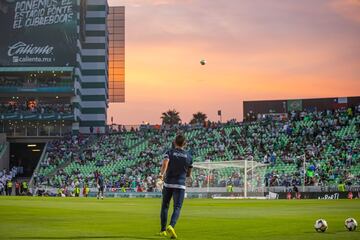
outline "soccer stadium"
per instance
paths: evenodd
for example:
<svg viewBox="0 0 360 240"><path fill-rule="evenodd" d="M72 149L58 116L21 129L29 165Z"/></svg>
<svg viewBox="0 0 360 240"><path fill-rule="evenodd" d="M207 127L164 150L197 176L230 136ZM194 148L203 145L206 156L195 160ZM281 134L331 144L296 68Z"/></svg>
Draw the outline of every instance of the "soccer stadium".
<svg viewBox="0 0 360 240"><path fill-rule="evenodd" d="M285 1L284 5L262 5L255 1L233 0L222 4L205 1L53 0L0 0L0 239L360 239L358 224L360 217L360 88L359 44L353 42L360 34L353 26L359 23L353 15L360 7L356 1L320 1L316 4ZM329 57L335 50L331 43L317 45L318 51L301 62L303 55L293 55L291 48L286 50L289 55L274 54L273 47L282 48L274 42L270 52L261 40L248 39L236 30L237 20L244 20L244 31L253 36L260 36L270 28L277 34L292 35L294 26L301 27L299 31L314 38L309 32L317 28L319 40L329 33L322 28L321 16L333 23L333 31L344 34L342 39L333 40L337 43L346 39L354 45L349 51L345 44L338 49L348 60L346 67ZM244 54L249 50L253 56L245 60L227 60L242 47L227 48L216 40L222 34L222 41L242 40ZM274 66L291 80L280 80L279 74L268 73ZM125 19L129 50L126 55L130 63L125 65ZM208 52L209 60L197 55L199 47ZM308 19L299 21L293 12L308 14ZM213 36L205 46L199 46L197 40ZM242 79L241 74L255 78L250 82ZM261 53L252 53L247 45L254 49L261 48ZM217 33L214 37L207 24L212 25ZM320 61L320 50L326 52L324 60ZM125 66L127 71L126 98L125 93ZM217 54L214 46L220 47L222 52ZM283 19L289 19L289 25L283 24ZM323 81L321 71L329 80ZM271 60L264 55L269 51Z"/></svg>

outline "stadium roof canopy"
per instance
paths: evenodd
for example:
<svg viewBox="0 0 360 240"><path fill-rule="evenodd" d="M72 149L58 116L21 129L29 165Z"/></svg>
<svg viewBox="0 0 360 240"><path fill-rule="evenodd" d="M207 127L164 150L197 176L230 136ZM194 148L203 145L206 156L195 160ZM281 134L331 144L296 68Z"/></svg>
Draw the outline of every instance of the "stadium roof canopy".
<svg viewBox="0 0 360 240"><path fill-rule="evenodd" d="M67 72L72 72L74 68L72 67L0 67L0 72L42 72L40 71L47 72L51 71L58 72L62 72L60 71Z"/></svg>
<svg viewBox="0 0 360 240"><path fill-rule="evenodd" d="M210 170L217 169L230 168L228 167L239 168L253 168L267 166L267 164L263 164L256 161L250 160L233 160L231 161L209 162L195 162L193 165L194 168L206 169Z"/></svg>

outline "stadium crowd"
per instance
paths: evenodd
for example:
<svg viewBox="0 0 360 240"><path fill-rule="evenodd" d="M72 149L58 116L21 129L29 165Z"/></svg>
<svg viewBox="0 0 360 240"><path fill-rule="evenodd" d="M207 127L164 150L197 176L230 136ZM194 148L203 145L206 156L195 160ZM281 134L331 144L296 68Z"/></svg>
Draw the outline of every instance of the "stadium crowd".
<svg viewBox="0 0 360 240"><path fill-rule="evenodd" d="M0 106L0 114L5 114L18 113L27 114L25 113L32 114L52 114L57 113L61 114L66 113L71 113L72 111L72 106L71 104L61 103L54 104L54 103L49 104L47 103L43 103L39 101L35 100L25 100L23 101L10 101L6 103L1 103Z"/></svg>
<svg viewBox="0 0 360 240"><path fill-rule="evenodd" d="M74 162L82 161L84 156L84 152L81 152L82 146L86 145L90 138L89 136L77 135L65 135L64 138L50 142L48 143L46 151L47 152L43 161L39 163L39 167L38 171L34 173L33 177L35 185L49 180L50 179L45 177L46 175L55 170L62 164L69 161Z"/></svg>
<svg viewBox="0 0 360 240"><path fill-rule="evenodd" d="M290 187L294 185L323 186L343 184L349 185L360 185L360 171L359 167L360 153L360 107L353 109L341 109L333 111L291 112L287 120L277 121L270 119L263 119L247 123L232 121L225 123L213 123L209 122L202 125L161 126L160 128L145 127L141 129L129 131L122 130L116 133L92 136L91 140L75 143L71 139L80 137L70 136L66 140L53 142L48 150L48 156L41 164L42 171L35 173L37 186L45 185L64 188L69 187L96 187L96 172L105 175L106 188L111 189L125 189L133 191L156 191L156 179L163 154L171 146L171 142L178 131L184 132L187 138L187 148L193 156L194 161L224 161L229 160L251 158L267 165L266 169L255 174L251 180L256 187L268 187L281 186ZM236 187L243 185L243 175L239 169L225 169L209 173L205 170L195 170L192 179L188 184L193 187L220 186L232 185ZM64 165L58 170L60 163ZM48 167L54 171L47 171Z"/></svg>
<svg viewBox="0 0 360 240"><path fill-rule="evenodd" d="M1 171L0 172L0 196L3 195L11 195L13 184L13 180L16 176L18 172L16 167L14 167L10 170L4 169Z"/></svg>

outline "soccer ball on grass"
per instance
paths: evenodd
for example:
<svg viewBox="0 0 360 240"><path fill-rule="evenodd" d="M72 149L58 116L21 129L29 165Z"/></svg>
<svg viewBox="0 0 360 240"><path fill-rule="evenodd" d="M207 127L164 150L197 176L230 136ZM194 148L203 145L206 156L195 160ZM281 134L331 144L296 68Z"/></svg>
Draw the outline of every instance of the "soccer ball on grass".
<svg viewBox="0 0 360 240"><path fill-rule="evenodd" d="M357 227L357 221L353 218L347 218L345 221L345 228L350 231L355 231Z"/></svg>
<svg viewBox="0 0 360 240"><path fill-rule="evenodd" d="M325 232L327 230L328 226L326 220L322 219L317 219L319 220L316 220L314 227L317 232Z"/></svg>

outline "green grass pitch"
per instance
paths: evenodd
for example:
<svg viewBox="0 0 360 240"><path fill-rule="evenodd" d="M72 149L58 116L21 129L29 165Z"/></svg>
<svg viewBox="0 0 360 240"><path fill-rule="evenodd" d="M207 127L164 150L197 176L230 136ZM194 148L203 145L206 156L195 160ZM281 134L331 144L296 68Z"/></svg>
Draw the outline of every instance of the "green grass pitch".
<svg viewBox="0 0 360 240"><path fill-rule="evenodd" d="M348 217L353 217L360 222L360 200L223 200L201 199L186 199L176 229L179 239L208 239L267 239L299 239L303 240L320 239L360 239L360 231L348 232L344 227L344 220ZM162 239L155 234L159 232L159 223L160 199L120 199L110 198L103 200L98 200L94 198L49 198L27 197L0 197L0 239ZM313 228L314 223L317 218L323 218L327 220L329 227L328 231L324 233L316 233Z"/></svg>

